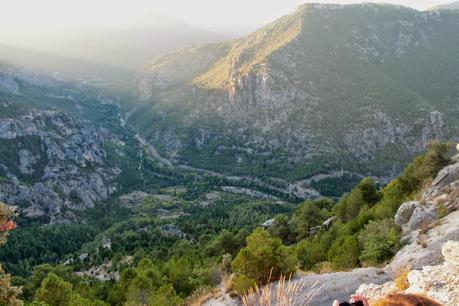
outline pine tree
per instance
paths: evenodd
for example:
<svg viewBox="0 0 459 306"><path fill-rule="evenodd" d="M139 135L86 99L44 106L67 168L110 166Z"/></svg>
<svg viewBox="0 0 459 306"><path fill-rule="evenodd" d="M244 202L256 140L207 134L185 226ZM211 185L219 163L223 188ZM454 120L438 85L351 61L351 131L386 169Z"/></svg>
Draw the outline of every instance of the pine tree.
<svg viewBox="0 0 459 306"><path fill-rule="evenodd" d="M36 292L35 300L39 302L44 302L52 306L68 306L72 298L72 284L65 281L53 273L49 273L47 277L43 281L40 288Z"/></svg>

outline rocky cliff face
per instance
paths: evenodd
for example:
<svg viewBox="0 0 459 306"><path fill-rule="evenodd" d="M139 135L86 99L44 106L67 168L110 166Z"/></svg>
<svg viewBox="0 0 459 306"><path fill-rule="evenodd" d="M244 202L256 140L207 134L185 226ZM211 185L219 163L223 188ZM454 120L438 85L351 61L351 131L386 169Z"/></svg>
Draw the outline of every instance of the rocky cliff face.
<svg viewBox="0 0 459 306"><path fill-rule="evenodd" d="M406 244L398 253L388 267L390 273L395 274L404 269L419 269L427 265L433 265L441 263L442 259L441 252L442 245L449 240L459 241L459 161L441 170L436 178L429 187L424 190L419 200L405 203L401 205L395 217L395 222L401 226L404 234L402 241Z"/></svg>
<svg viewBox="0 0 459 306"><path fill-rule="evenodd" d="M200 159L212 158L215 162L206 165L236 171L252 171L261 167L274 176L281 167L284 174L300 177L340 169L381 176L393 176L400 171L404 163L423 148L428 140L450 138L457 129L451 111L459 96L457 84L459 63L452 51L458 48L459 19L456 12L421 12L398 6L368 4L347 6L309 4L246 37L231 43L193 48L154 60L140 79L141 96L151 99L132 113L131 122L153 143L162 149L161 153L177 160L197 164Z"/></svg>
<svg viewBox="0 0 459 306"><path fill-rule="evenodd" d="M92 128L88 122L78 120L68 114L57 111L42 111L31 109L19 116L1 116L0 124L0 200L8 204L17 206L29 218L41 218L49 222L66 222L76 219L76 211L94 207L96 203L107 199L117 188L114 182L121 170L114 168L109 168L105 165L106 155L104 148L104 141L115 137L104 130ZM6 113L17 105L5 102L0 108L0 113Z"/></svg>

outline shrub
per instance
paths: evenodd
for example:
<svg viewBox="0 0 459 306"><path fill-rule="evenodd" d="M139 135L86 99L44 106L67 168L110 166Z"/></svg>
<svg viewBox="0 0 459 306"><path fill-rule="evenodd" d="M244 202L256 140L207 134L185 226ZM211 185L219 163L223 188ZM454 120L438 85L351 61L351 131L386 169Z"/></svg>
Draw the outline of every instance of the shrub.
<svg viewBox="0 0 459 306"><path fill-rule="evenodd" d="M222 277L222 283L224 292L227 293L233 289L232 287L232 283L230 275L226 274L225 273Z"/></svg>
<svg viewBox="0 0 459 306"><path fill-rule="evenodd" d="M16 297L21 293L21 289L17 287L11 285L11 275L6 273L0 264L0 305L6 305L13 306L22 305L22 301ZM14 209L12 209L4 203L0 202L0 246L5 244L10 231L16 227L15 223L11 220L15 215Z"/></svg>
<svg viewBox="0 0 459 306"><path fill-rule="evenodd" d="M371 207L381 198L372 179L368 178L364 178L351 192L343 196L338 203L335 208L335 212L339 219L344 222L352 220L358 216L360 212L363 207Z"/></svg>
<svg viewBox="0 0 459 306"><path fill-rule="evenodd" d="M379 221L371 221L359 235L359 241L362 247L362 252L360 259L363 261L371 263L380 263L392 257L397 252L400 247L399 241L400 237L398 232L398 228L392 219L387 219Z"/></svg>
<svg viewBox="0 0 459 306"><path fill-rule="evenodd" d="M234 276L231 280L231 287L240 294L245 294L249 292L249 290L257 285L257 283L254 279L242 274L239 274Z"/></svg>
<svg viewBox="0 0 459 306"><path fill-rule="evenodd" d="M325 260L323 249L317 240L301 240L296 246L296 254L300 264L300 268L304 270L309 270L317 263Z"/></svg>
<svg viewBox="0 0 459 306"><path fill-rule="evenodd" d="M312 200L308 200L303 203L296 209L295 214L293 218L293 222L297 229L300 238L305 238L309 237L312 228L321 224L321 211L317 205Z"/></svg>
<svg viewBox="0 0 459 306"><path fill-rule="evenodd" d="M173 287L178 292L182 292L186 294L190 294L195 288L193 282L195 278L195 274L193 270L193 264L190 258L184 257L176 258L178 257L172 257L164 266L164 271Z"/></svg>
<svg viewBox="0 0 459 306"><path fill-rule="evenodd" d="M206 254L209 256L220 256L224 254L233 254L240 248L243 243L243 237L242 239L236 235L230 231L223 229L218 236L213 239L206 248Z"/></svg>
<svg viewBox="0 0 459 306"><path fill-rule="evenodd" d="M297 264L297 260L291 249L283 245L280 239L270 237L267 231L259 228L247 238L247 247L242 249L238 254L232 264L232 269L235 274L246 276L249 280L253 280L257 283L265 283L270 281L279 279L281 275L290 275L296 271Z"/></svg>
<svg viewBox="0 0 459 306"><path fill-rule="evenodd" d="M334 270L339 270L352 268L358 265L359 251L359 246L357 238L354 235L349 237L337 240L332 246L328 254L329 261L331 262Z"/></svg>
<svg viewBox="0 0 459 306"><path fill-rule="evenodd" d="M37 290L35 298L37 302L44 302L52 306L66 306L70 303L72 296L72 284L63 280L53 273L49 273L47 277L43 281L40 288Z"/></svg>
<svg viewBox="0 0 459 306"><path fill-rule="evenodd" d="M184 302L176 293L176 292L173 287L169 284L166 284L162 286L151 296L147 305L152 306L182 306Z"/></svg>
<svg viewBox="0 0 459 306"><path fill-rule="evenodd" d="M296 239L296 235L295 230L293 225L291 224L290 219L287 215L279 215L275 217L273 225L269 228L269 232L272 237L276 237L282 240L283 243L288 245L294 243Z"/></svg>
<svg viewBox="0 0 459 306"><path fill-rule="evenodd" d="M81 295L75 294L73 294L69 306L83 306L81 305L88 306L108 306L110 305L102 301L98 300L90 301L92 300L79 296Z"/></svg>
<svg viewBox="0 0 459 306"><path fill-rule="evenodd" d="M333 272L333 268L331 263L326 261L322 262L320 262L314 265L311 270L316 273L320 273L318 274L324 273L328 273Z"/></svg>
<svg viewBox="0 0 459 306"><path fill-rule="evenodd" d="M225 254L224 256L223 254L222 260L220 266L220 270L221 274L230 274L231 272L231 266L232 258L231 254Z"/></svg>
<svg viewBox="0 0 459 306"><path fill-rule="evenodd" d="M443 202L439 202L436 206L437 219L441 219L447 216L449 212L449 210L445 205Z"/></svg>

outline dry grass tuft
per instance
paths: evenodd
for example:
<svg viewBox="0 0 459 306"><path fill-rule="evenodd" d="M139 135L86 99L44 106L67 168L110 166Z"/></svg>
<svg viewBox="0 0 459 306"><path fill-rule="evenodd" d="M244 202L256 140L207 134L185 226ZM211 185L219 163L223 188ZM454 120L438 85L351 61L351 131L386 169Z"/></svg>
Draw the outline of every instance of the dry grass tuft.
<svg viewBox="0 0 459 306"><path fill-rule="evenodd" d="M333 272L333 268L331 263L329 262L322 262L318 263L312 267L312 271L316 273L322 274L325 273L329 273Z"/></svg>
<svg viewBox="0 0 459 306"><path fill-rule="evenodd" d="M449 210L445 204L445 202L443 201L439 201L436 205L436 207L437 219L441 219L445 217L449 214Z"/></svg>
<svg viewBox="0 0 459 306"><path fill-rule="evenodd" d="M222 275L222 283L225 294L226 293L230 292L233 289L232 286L231 276L230 275L225 273L225 274Z"/></svg>
<svg viewBox="0 0 459 306"><path fill-rule="evenodd" d="M402 291L406 290L409 286L408 278L407 278L409 271L404 269L394 281L395 287L397 290Z"/></svg>
<svg viewBox="0 0 459 306"><path fill-rule="evenodd" d="M215 295L217 290L214 288L206 287L202 287L197 289L185 300L185 306L199 306L206 302L207 301Z"/></svg>
<svg viewBox="0 0 459 306"><path fill-rule="evenodd" d="M459 197L459 189L457 188L455 188L455 189L449 192L448 193L446 201L448 203L452 203L456 202Z"/></svg>
<svg viewBox="0 0 459 306"><path fill-rule="evenodd" d="M287 306L296 305L297 299L299 295L303 290L305 285L303 281L299 281L295 282L282 276L276 285L271 284L261 287L261 288L257 286L249 290L247 294L246 294L241 297L243 306ZM309 290L307 294L303 297L304 301L301 305L307 306L311 300L321 288L314 284Z"/></svg>

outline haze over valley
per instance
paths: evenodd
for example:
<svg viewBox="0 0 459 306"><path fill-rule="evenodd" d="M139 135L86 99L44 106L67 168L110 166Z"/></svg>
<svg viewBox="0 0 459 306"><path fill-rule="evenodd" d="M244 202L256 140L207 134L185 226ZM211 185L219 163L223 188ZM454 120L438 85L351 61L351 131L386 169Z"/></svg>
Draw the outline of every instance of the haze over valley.
<svg viewBox="0 0 459 306"><path fill-rule="evenodd" d="M0 277L0 305L67 306L104 306L255 305L264 292L273 290L278 300L266 305L331 305L335 299L345 301L356 292L365 296L372 306L390 292L424 294L446 305L459 304L459 280L455 269L459 252L458 183L459 166L456 145L459 140L459 2L422 1L307 3L303 1L106 1L56 1L30 2L21 0L16 3L2 3L0 14L0 239Z"/></svg>

